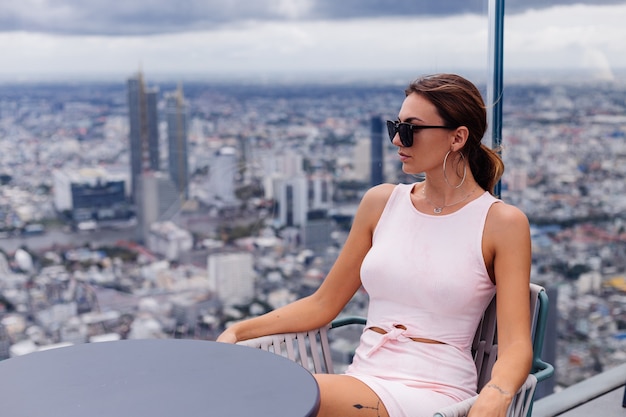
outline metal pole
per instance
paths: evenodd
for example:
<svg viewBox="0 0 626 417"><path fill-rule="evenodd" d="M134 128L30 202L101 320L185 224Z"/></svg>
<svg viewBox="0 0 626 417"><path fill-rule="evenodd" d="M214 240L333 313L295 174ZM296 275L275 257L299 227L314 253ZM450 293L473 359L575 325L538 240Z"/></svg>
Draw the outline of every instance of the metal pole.
<svg viewBox="0 0 626 417"><path fill-rule="evenodd" d="M492 93L488 95L489 100L488 105L491 110L491 118L490 123L491 127L492 147L499 153L501 152L500 148L502 141L502 105L503 83L503 54L504 12L505 0L489 0L489 15L490 29L489 52L491 76L489 81L488 90ZM501 184L499 181L495 188L494 194L499 197L501 193Z"/></svg>

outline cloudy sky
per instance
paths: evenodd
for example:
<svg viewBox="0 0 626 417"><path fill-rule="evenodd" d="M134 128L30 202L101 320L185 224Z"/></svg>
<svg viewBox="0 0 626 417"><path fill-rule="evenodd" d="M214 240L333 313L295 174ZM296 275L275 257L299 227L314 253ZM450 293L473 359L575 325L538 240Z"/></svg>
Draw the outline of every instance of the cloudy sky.
<svg viewBox="0 0 626 417"><path fill-rule="evenodd" d="M479 70L486 68L488 61L488 0L91 0L1 0L0 5L0 79L25 80L43 76L117 77L127 75L141 67L145 73L163 76L207 76L225 74L256 77L273 74L296 74L341 72L368 73ZM601 77L610 78L618 68L626 68L626 0L508 0L506 4L505 35L505 67L510 70L567 68L592 70Z"/></svg>

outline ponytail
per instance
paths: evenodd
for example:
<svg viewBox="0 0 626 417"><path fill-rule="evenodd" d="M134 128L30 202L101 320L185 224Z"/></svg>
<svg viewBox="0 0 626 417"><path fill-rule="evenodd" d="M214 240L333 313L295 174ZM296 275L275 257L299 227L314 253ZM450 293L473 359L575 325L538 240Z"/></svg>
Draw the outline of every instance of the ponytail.
<svg viewBox="0 0 626 417"><path fill-rule="evenodd" d="M504 172L504 164L498 152L481 143L479 147L469 147L466 155L472 172L477 183L484 189L494 194L495 187L502 176Z"/></svg>

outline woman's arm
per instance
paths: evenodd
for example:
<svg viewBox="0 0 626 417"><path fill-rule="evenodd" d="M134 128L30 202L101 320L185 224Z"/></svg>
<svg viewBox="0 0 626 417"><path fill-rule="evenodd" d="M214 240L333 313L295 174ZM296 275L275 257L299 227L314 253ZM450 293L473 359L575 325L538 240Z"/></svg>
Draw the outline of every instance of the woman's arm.
<svg viewBox="0 0 626 417"><path fill-rule="evenodd" d="M493 367L491 379L482 390L468 416L493 416L504 417L513 396L525 381L531 369L532 357L532 346L530 324L530 290L531 244L529 224L527 218L518 208L502 203L492 205L485 228L484 250L492 261L490 268L495 278L497 305L498 347L498 358Z"/></svg>
<svg viewBox="0 0 626 417"><path fill-rule="evenodd" d="M360 267L363 259L371 246L373 232L375 227L394 186L390 184L384 184L370 189L363 197L356 214L348 237L335 263L319 288L311 295L298 300L285 306L260 316L233 324L218 337L217 341L232 343L260 336L280 333L305 331L320 327L334 319L349 301L361 285L360 276Z"/></svg>

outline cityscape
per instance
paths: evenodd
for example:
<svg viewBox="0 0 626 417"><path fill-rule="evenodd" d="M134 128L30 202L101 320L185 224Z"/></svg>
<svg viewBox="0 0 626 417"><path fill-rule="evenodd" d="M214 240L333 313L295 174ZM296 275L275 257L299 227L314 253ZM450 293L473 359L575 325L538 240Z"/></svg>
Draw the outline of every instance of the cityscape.
<svg viewBox="0 0 626 417"><path fill-rule="evenodd" d="M373 184L420 181L402 173L394 148L382 130L383 120L396 118L408 82L270 83L151 82L149 72L139 72L117 82L31 83L0 84L0 360L58 346L110 340L152 338L187 338L213 340L230 322L269 311L315 291L341 250L361 195ZM564 388L626 361L626 82L545 81L529 78L504 85L502 153L506 168L501 185L502 199L522 209L530 219L533 248L532 280L548 289L555 319L547 338L555 349L546 356L556 367L555 388ZM341 335L332 340L339 359L347 363L356 335ZM341 314L365 315L368 295L360 291Z"/></svg>

